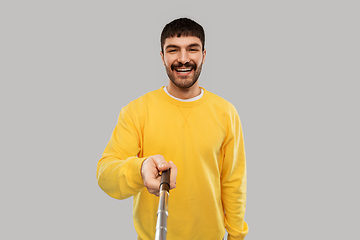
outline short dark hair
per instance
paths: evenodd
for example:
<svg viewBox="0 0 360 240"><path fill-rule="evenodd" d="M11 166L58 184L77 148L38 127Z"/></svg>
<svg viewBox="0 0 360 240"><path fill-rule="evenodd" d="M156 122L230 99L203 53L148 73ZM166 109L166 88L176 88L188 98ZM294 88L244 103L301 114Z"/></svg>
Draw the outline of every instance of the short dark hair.
<svg viewBox="0 0 360 240"><path fill-rule="evenodd" d="M203 27L194 21L190 19L186 18L180 18L174 20L166 25L165 26L161 34L161 50L163 53L163 49L165 42L166 38L178 37L185 36L191 36L198 37L200 40L202 44L202 50L204 50L205 46L205 35Z"/></svg>

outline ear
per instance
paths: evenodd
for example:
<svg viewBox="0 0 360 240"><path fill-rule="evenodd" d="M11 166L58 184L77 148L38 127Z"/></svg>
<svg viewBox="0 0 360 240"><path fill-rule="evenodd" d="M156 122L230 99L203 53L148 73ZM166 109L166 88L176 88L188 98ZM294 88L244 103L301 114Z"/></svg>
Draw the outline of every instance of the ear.
<svg viewBox="0 0 360 240"><path fill-rule="evenodd" d="M205 62L206 50L205 48L203 52L203 56L202 63L204 63Z"/></svg>
<svg viewBox="0 0 360 240"><path fill-rule="evenodd" d="M165 67L164 55L162 51L160 51L160 55L162 59L163 64Z"/></svg>

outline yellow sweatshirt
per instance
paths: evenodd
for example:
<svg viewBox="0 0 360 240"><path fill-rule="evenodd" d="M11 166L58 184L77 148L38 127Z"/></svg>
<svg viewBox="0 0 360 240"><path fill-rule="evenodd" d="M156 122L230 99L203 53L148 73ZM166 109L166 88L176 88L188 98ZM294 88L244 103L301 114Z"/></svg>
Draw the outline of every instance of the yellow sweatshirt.
<svg viewBox="0 0 360 240"><path fill-rule="evenodd" d="M167 238L173 240L221 240L227 228L229 240L239 240L244 238L248 231L244 216L246 201L246 169L244 145L241 124L236 109L230 103L216 95L203 89L205 94L198 100L190 102L181 102L171 97L162 88L150 92L131 102L121 110L118 121L110 140L97 166L97 177L99 186L110 196L117 199L123 199L133 196L133 221L139 240L154 240L159 198L149 193L144 186L140 171L141 164L147 157L158 154L163 155L167 161L173 161L178 168L177 183L176 188L170 191L167 229Z"/></svg>

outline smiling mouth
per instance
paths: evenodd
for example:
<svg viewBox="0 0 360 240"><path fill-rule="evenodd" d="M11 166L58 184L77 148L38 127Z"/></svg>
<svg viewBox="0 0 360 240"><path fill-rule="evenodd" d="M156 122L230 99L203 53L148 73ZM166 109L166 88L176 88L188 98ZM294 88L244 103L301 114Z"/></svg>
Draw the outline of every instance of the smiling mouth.
<svg viewBox="0 0 360 240"><path fill-rule="evenodd" d="M192 68L179 68L177 69L174 70L180 73L184 73L192 71Z"/></svg>

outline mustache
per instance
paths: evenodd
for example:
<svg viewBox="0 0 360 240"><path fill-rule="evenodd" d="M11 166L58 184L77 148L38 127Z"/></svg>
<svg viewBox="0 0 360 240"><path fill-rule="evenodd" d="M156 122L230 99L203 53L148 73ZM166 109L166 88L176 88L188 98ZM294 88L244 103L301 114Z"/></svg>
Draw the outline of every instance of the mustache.
<svg viewBox="0 0 360 240"><path fill-rule="evenodd" d="M171 69L174 70L176 68L184 67L189 68L191 67L191 69L192 67L195 71L197 67L197 65L192 61L188 62L184 63L186 64L179 63L181 62L176 62L171 65Z"/></svg>

